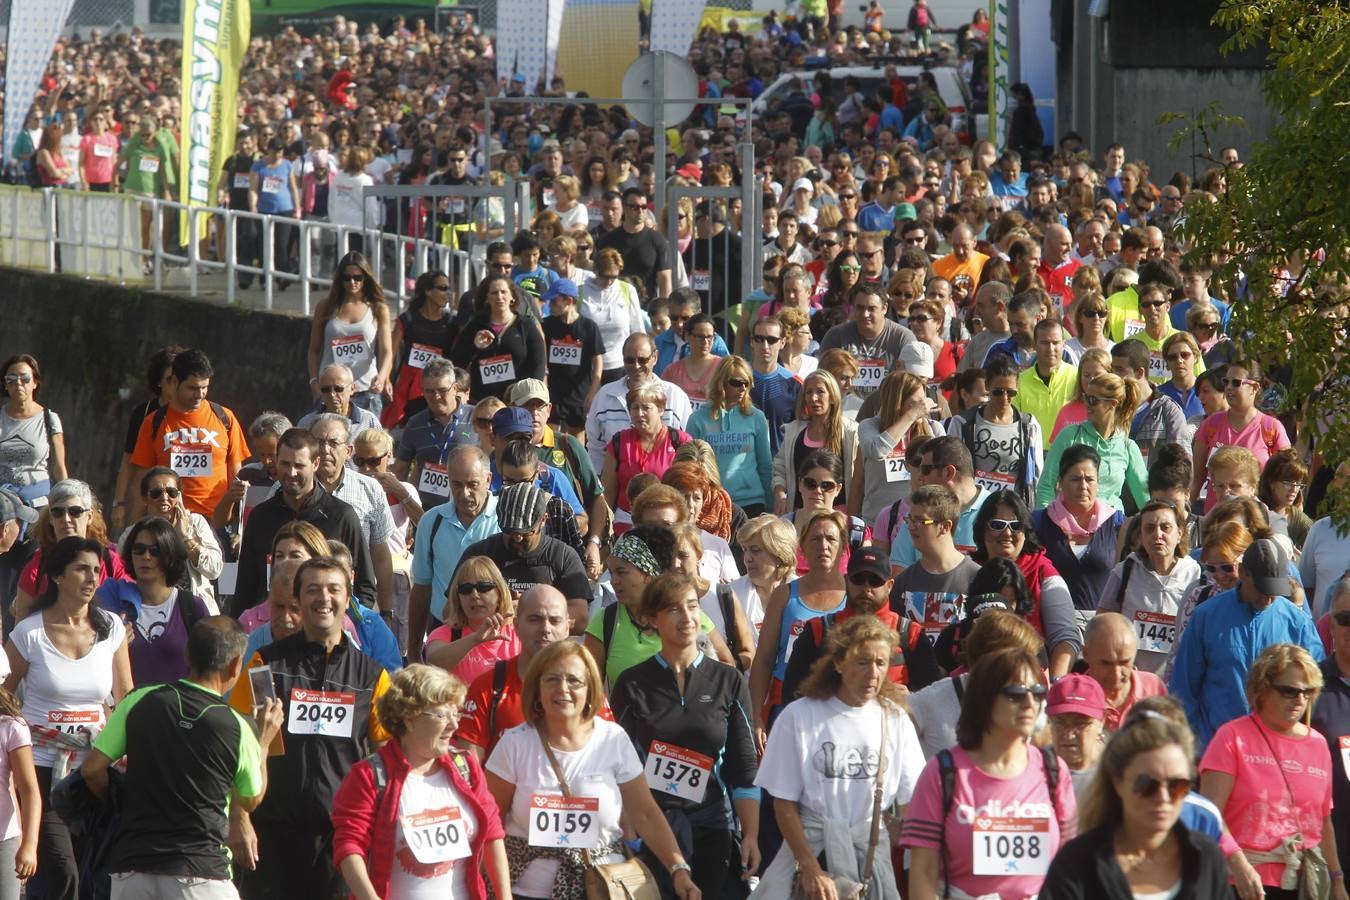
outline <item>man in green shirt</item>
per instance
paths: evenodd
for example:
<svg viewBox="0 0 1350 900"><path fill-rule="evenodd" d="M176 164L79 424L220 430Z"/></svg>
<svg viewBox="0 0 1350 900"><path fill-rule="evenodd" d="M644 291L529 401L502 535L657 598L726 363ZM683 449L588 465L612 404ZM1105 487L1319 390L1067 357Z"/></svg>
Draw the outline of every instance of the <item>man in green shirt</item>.
<svg viewBox="0 0 1350 900"><path fill-rule="evenodd" d="M126 166L121 185L125 193L158 198L169 198L169 189L177 182L173 165L175 153L163 131L158 128L158 121L151 112L141 114L138 132L124 141L118 164ZM154 212L150 204L143 202L140 206L142 249L152 248L151 233Z"/></svg>

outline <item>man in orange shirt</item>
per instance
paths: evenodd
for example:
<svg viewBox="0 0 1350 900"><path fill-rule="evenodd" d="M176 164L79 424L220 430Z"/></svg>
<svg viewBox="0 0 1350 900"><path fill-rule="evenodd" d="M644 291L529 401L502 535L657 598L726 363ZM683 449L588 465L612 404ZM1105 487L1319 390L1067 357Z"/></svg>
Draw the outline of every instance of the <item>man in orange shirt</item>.
<svg viewBox="0 0 1350 900"><path fill-rule="evenodd" d="M948 280L952 288L952 296L957 308L964 308L979 281L982 270L989 257L975 250L975 237L970 227L962 222L952 230L949 240L953 252L933 262L932 268L935 274Z"/></svg>
<svg viewBox="0 0 1350 900"><path fill-rule="evenodd" d="M176 356L169 374L170 403L144 418L131 459L133 484L137 484L145 471L155 466L167 466L179 474L182 485L184 505L191 511L210 518L249 453L244 437L244 428L233 413L221 405L206 400L213 371L208 357L201 350L188 350ZM130 522L143 515L144 502L138 491L132 493Z"/></svg>

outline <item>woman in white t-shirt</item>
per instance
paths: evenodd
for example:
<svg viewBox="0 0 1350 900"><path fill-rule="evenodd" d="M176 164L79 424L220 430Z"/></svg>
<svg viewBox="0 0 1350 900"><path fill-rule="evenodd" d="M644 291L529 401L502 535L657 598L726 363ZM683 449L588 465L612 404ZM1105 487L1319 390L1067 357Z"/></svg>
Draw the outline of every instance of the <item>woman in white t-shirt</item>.
<svg viewBox="0 0 1350 900"><path fill-rule="evenodd" d="M835 878L844 877L867 885L867 896L879 900L898 900L899 895L880 809L907 805L924 762L912 723L899 705L900 689L887 678L897 634L873 616L856 616L834 626L826 638L826 650L801 685L801 698L785 706L770 734L755 783L773 797L776 820L784 843L766 869L752 898L779 898L791 895L795 876L809 897L831 897ZM868 859L875 829L882 836ZM879 780L880 806L875 803Z"/></svg>
<svg viewBox="0 0 1350 900"><path fill-rule="evenodd" d="M641 763L627 734L617 725L594 715L604 701L602 680L593 658L578 643L565 640L551 645L536 655L522 678L521 707L527 722L504 733L487 763L488 785L505 819L513 897L582 900L586 895L584 873L587 863L622 862L623 831L619 818L636 830L646 846L670 870L679 900L699 900L700 894L668 824L646 784Z"/></svg>
<svg viewBox="0 0 1350 900"><path fill-rule="evenodd" d="M24 686L23 714L36 739L33 751L43 810L37 869L49 896L78 897L79 875L68 826L50 807L51 786L84 759L90 743L106 722L105 700L110 696L118 703L133 686L124 625L116 616L92 604L101 576L104 548L98 541L72 536L63 539L44 554L43 571L48 585L36 602L36 610L17 624L5 646L10 671L3 686L12 693Z"/></svg>
<svg viewBox="0 0 1350 900"><path fill-rule="evenodd" d="M736 537L742 549L746 575L732 581L729 586L739 602L750 626L753 640L757 644L768 598L778 587L795 579L797 536L791 524L776 516L765 514L753 518L741 527Z"/></svg>
<svg viewBox="0 0 1350 900"><path fill-rule="evenodd" d="M612 248L605 248L596 255L594 268L595 276L582 286L581 311L583 316L595 322L600 331L605 351L602 357L603 374L602 383L608 383L623 375L623 346L630 335L647 331L637 293L633 285L619 278L624 264L622 256Z"/></svg>

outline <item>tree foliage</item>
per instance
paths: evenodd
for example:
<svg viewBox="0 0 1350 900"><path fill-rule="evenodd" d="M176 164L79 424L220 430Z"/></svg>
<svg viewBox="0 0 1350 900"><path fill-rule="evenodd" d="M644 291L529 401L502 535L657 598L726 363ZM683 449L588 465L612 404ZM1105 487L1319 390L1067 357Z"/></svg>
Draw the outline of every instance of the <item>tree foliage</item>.
<svg viewBox="0 0 1350 900"><path fill-rule="evenodd" d="M1333 465L1350 457L1350 365L1347 361L1347 311L1350 300L1350 120L1350 6L1315 0L1223 0L1212 21L1228 32L1223 52L1266 46L1268 68L1263 79L1263 95L1281 120L1248 156L1245 165L1225 170L1227 189L1215 203L1188 202L1180 232L1196 262L1218 251L1223 261L1215 276L1219 283L1240 286L1230 333L1238 335L1245 355L1280 373L1288 389L1285 408L1298 411L1323 460ZM1218 167L1218 153L1208 144L1215 127L1232 121L1213 105L1191 118L1179 136L1199 135L1199 155ZM1339 502L1338 519L1350 526L1350 503Z"/></svg>

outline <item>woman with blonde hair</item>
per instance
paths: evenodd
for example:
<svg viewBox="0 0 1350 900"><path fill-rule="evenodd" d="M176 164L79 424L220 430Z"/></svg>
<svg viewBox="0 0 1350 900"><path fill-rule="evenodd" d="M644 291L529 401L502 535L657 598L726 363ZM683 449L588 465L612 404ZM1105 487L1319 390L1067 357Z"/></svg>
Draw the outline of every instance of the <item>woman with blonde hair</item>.
<svg viewBox="0 0 1350 900"><path fill-rule="evenodd" d="M942 435L942 426L928 418L927 384L919 376L897 369L886 376L878 390L878 411L876 416L864 420L858 424L858 447L848 494L848 508L851 515L860 515L864 521L873 522L886 507L909 496L912 487L911 474L905 463L907 449L911 443Z"/></svg>
<svg viewBox="0 0 1350 900"><path fill-rule="evenodd" d="M465 683L436 667L414 663L391 676L388 689L376 700L377 716L393 737L370 758L358 763L346 776L333 799L334 859L353 897L403 898L433 894L486 899L485 873L496 897L509 897L511 889L501 812L488 787L487 777L474 755L454 749L450 743L459 725L466 692Z"/></svg>
<svg viewBox="0 0 1350 900"><path fill-rule="evenodd" d="M689 576L695 584L703 611L713 623L717 632L724 636L739 671L748 671L752 660L755 645L744 613L731 592L726 586L704 576L706 568L703 564L704 550L701 529L690 521L672 526L671 531L675 541L672 571Z"/></svg>
<svg viewBox="0 0 1350 900"><path fill-rule="evenodd" d="M863 403L863 399L853 391L853 382L862 372L855 356L842 348L836 348L820 353L818 368L831 374L839 385L843 398L843 414L846 419L856 421L857 414Z"/></svg>
<svg viewBox="0 0 1350 900"><path fill-rule="evenodd" d="M644 777L644 765L622 727L596 715L605 701L603 682L595 661L579 643L559 640L534 656L522 679L521 706L526 722L504 733L486 763L488 785L505 822L507 856L511 874L508 897L583 900L587 895L585 872L590 863L617 863L624 860L624 823L635 830L646 848L671 873L678 900L697 900L699 893L683 854ZM568 820L566 798L585 798L584 813Z"/></svg>
<svg viewBox="0 0 1350 900"><path fill-rule="evenodd" d="M662 417L666 400L664 390L657 384L647 384L629 390L626 400L632 426L616 433L606 448L601 479L604 494L612 509L630 510L626 494L621 497L619 487L641 472L648 472L659 477L673 464L675 449L692 438L686 431L666 427Z"/></svg>
<svg viewBox="0 0 1350 900"><path fill-rule="evenodd" d="M910 305L924 298L926 272L920 269L898 269L885 287L888 300L887 318L893 321L901 322L908 317Z"/></svg>
<svg viewBox="0 0 1350 900"><path fill-rule="evenodd" d="M785 308L779 312L778 317L782 325L784 336L779 353L779 362L791 372L794 377L803 379L818 368L818 359L810 353L814 341L810 325L812 317L802 310L794 308Z"/></svg>
<svg viewBox="0 0 1350 900"><path fill-rule="evenodd" d="M559 235L577 227L586 227L590 221L585 204L580 202L581 192L580 183L577 178L569 175L561 175L554 178L552 187L553 197L552 210L560 219Z"/></svg>
<svg viewBox="0 0 1350 900"><path fill-rule="evenodd" d="M1123 509L1122 491L1129 490L1136 506L1141 507L1148 502L1147 469L1138 445L1129 437L1130 425L1139 402L1139 388L1133 380L1124 380L1110 372L1095 376L1084 388L1084 401L1087 407L1087 421L1066 426L1053 441L1046 455L1043 472L1059 472L1059 458L1070 445L1085 444L1096 449L1100 457L1098 497L1104 502L1118 509ZM1036 507L1044 507L1054 498L1058 483L1052 478L1041 478L1036 489Z"/></svg>
<svg viewBox="0 0 1350 900"><path fill-rule="evenodd" d="M688 430L691 437L707 442L714 454L721 481L732 501L752 517L766 510L773 493L773 459L769 449L769 432L766 416L751 402L751 391L754 381L749 363L739 356L727 356L721 361L708 384L708 402L690 417Z"/></svg>
<svg viewBox="0 0 1350 900"><path fill-rule="evenodd" d="M1189 586L1183 597L1177 614L1175 635L1163 677L1168 680L1179 646L1190 618L1197 607L1217 594L1234 588L1238 582L1238 567L1244 553L1256 537L1242 522L1222 521L1205 528L1199 559L1203 573Z"/></svg>
<svg viewBox="0 0 1350 900"><path fill-rule="evenodd" d="M838 455L844 462L843 481L837 501L846 501L844 486L850 482L857 453L858 426L855 422L844 418L841 390L837 381L828 371L818 369L804 379L797 401L794 421L787 424L773 468L773 486L776 514L783 515L799 507L795 475L799 461L812 450L822 449Z"/></svg>
<svg viewBox="0 0 1350 900"><path fill-rule="evenodd" d="M593 276L592 272L576 265L578 251L576 239L567 234L561 234L546 244L545 248L549 265L559 276L570 280L580 288Z"/></svg>
<svg viewBox="0 0 1350 900"><path fill-rule="evenodd" d="M629 336L647 331L637 289L631 283L619 277L624 267L623 257L614 248L605 248L596 253L593 267L595 275L581 288L581 315L595 322L600 331L604 346L602 384L607 384L623 376L623 347Z"/></svg>
<svg viewBox="0 0 1350 900"><path fill-rule="evenodd" d="M1111 361L1109 353L1104 350L1095 348L1085 351L1080 359L1075 387L1069 402L1059 410L1051 436L1052 442L1066 426L1086 421L1088 412L1084 397L1087 385L1098 375L1111 372Z"/></svg>
<svg viewBox="0 0 1350 900"><path fill-rule="evenodd" d="M736 532L736 540L741 549L745 574L729 583L729 587L741 605L748 623L754 640L757 644L768 598L781 586L796 578L797 535L791 524L776 516L761 514L749 520Z"/></svg>
<svg viewBox="0 0 1350 900"><path fill-rule="evenodd" d="M497 661L515 658L520 652L520 642L514 627L515 598L496 563L486 556L475 556L462 560L447 591L445 608L447 615L444 623L428 635L423 650L424 661L448 671L467 684L491 669Z"/></svg>

